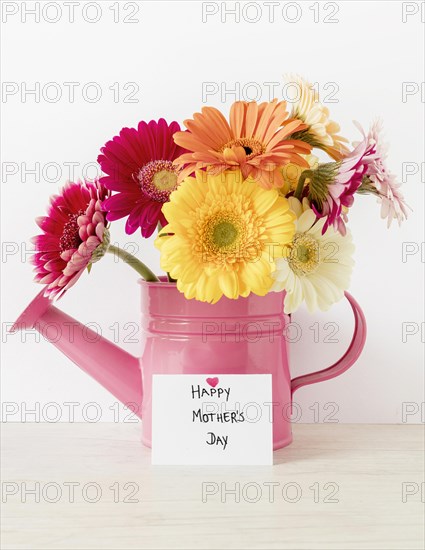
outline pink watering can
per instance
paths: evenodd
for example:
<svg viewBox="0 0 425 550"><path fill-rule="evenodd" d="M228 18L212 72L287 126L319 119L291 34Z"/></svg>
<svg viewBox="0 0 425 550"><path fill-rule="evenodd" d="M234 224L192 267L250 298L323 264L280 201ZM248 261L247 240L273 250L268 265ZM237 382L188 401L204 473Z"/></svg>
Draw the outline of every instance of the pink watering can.
<svg viewBox="0 0 425 550"><path fill-rule="evenodd" d="M290 317L283 313L284 292L270 293L263 297L252 294L246 298L231 300L224 297L214 305L186 299L177 289L174 283L140 281L143 338L142 357L136 358L58 309L40 292L14 324L12 331L35 328L76 364L142 418L142 441L146 446L151 446L152 374L272 374L272 400L279 405L273 407L273 449L284 447L292 441L291 427L287 416L280 412L292 402L292 395L300 387L333 378L341 374L354 364L363 349L366 336L365 318L359 306L349 293L344 293L353 310L355 321L354 334L348 349L342 358L327 369L291 379L288 358L288 344L284 335Z"/></svg>

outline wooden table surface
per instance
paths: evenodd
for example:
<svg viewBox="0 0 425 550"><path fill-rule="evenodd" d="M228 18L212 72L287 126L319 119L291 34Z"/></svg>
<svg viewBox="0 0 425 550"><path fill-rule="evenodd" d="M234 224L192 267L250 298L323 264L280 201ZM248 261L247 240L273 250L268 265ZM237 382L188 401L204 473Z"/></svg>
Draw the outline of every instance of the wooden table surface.
<svg viewBox="0 0 425 550"><path fill-rule="evenodd" d="M275 464L271 467L153 467L150 463L150 451L139 443L140 426L136 424L10 424L2 424L2 549L217 549L354 549L418 549L424 547L424 426L314 424L294 426L294 444L274 453Z"/></svg>

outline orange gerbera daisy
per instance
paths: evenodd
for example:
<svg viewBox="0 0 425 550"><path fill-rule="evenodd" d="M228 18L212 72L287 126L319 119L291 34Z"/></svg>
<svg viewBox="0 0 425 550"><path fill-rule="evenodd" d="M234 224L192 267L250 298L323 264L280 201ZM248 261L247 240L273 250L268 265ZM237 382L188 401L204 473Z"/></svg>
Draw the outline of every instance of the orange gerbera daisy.
<svg viewBox="0 0 425 550"><path fill-rule="evenodd" d="M311 145L299 140L287 139L295 132L300 132L308 127L299 119L289 119L285 101L279 102L275 100L263 103L236 101L230 109L230 125L221 112L214 107L204 107L201 113L195 113L193 119L183 121L188 131L175 133L173 137L176 143L190 151L174 160L174 164L185 167L179 175L180 181L197 169L206 168L211 174L216 175L228 169L240 169L244 178L253 177L263 188L281 187L284 183L280 167L290 162L308 168L308 163L300 155L311 152Z"/></svg>

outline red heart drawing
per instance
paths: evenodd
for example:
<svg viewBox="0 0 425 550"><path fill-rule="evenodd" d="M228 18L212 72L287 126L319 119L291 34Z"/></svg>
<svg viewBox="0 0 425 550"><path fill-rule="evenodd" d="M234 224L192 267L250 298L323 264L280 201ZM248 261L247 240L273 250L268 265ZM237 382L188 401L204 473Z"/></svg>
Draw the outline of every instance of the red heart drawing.
<svg viewBox="0 0 425 550"><path fill-rule="evenodd" d="M215 388L219 381L218 377L213 377L215 378L207 378L206 381L211 387Z"/></svg>

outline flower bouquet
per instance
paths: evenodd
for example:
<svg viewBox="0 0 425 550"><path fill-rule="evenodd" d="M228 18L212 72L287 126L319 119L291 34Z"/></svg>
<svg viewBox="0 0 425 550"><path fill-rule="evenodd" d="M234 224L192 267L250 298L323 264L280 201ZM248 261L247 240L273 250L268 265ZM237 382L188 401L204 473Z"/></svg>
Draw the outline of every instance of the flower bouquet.
<svg viewBox="0 0 425 550"><path fill-rule="evenodd" d="M36 220L43 233L34 238L36 281L45 286L17 322L48 334L50 324L59 327L59 337L50 341L143 419L143 443L151 445L152 386L154 374L201 374L217 381L222 374L271 374L273 404L291 404L293 392L303 386L337 376L352 366L362 352L366 335L365 319L359 305L347 292L353 265L353 243L346 225L357 194L373 194L381 205L381 217L400 222L407 217L407 208L394 175L387 171L379 123L374 123L368 133L361 131L360 141L350 148L307 81L296 79L300 94L290 113L284 100L261 103L237 101L230 109L229 122L217 108L206 107L185 122L186 130L182 131L177 122L156 121L140 122L137 128L125 128L102 148L98 160L104 176L92 182L67 183L59 194L51 198L48 215ZM116 254L140 274L144 342L141 357L136 358L94 333L53 306L52 299L60 297L107 252ZM327 309L345 295L354 313L354 336L343 358L327 369L291 379L285 335L291 315L304 301L310 311ZM125 217L127 235L138 231L145 239L157 231L154 243L159 250L163 276L157 276L142 260L110 244L110 224ZM275 450L292 441L289 419L273 412L273 440ZM311 150L319 149L331 158L322 163ZM72 339L66 337L65 326L74 326Z"/></svg>
<svg viewBox="0 0 425 550"><path fill-rule="evenodd" d="M407 208L395 177L385 166L386 150L381 137L381 123L375 122L367 134L357 124L361 139L350 149L337 124L329 119L328 109L321 104L309 83L297 77L298 96L289 113L286 102L274 100L262 103L238 101L231 106L229 120L216 108L206 107L184 122L186 130L182 132L177 122L168 123L163 119L139 123L137 128L125 128L102 148L98 161L104 176L93 182L67 183L58 195L51 198L48 215L37 219L42 234L34 238L35 280L45 286L45 294L51 298L60 296L76 282L86 268L90 269L106 252L117 254L147 281L159 281L158 277L139 259L110 244L109 227L115 220L126 218L125 230L128 235L139 231L144 239L158 231L154 244L160 251L161 267L185 298L214 304L222 298L235 299L253 294L261 296L274 291L285 291L284 312L292 314L304 301L310 311L325 310L342 298L349 285L353 262L352 238L346 224L357 194L373 194L381 205L381 215L390 225L394 217L400 223L407 215ZM331 158L326 162L320 162L313 149L321 150Z"/></svg>

